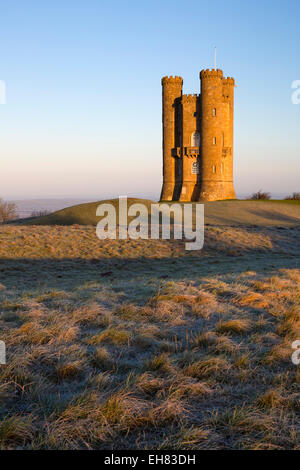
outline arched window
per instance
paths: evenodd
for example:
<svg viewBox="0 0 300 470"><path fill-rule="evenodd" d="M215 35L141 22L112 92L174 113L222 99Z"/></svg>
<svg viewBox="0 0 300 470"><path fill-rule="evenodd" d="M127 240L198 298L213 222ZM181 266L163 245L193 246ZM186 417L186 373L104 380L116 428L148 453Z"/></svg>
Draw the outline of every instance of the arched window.
<svg viewBox="0 0 300 470"><path fill-rule="evenodd" d="M216 145L216 137L213 137L213 145Z"/></svg>
<svg viewBox="0 0 300 470"><path fill-rule="evenodd" d="M217 112L216 108L213 108L213 116L215 117L217 113Z"/></svg>
<svg viewBox="0 0 300 470"><path fill-rule="evenodd" d="M194 147L200 147L200 134L197 130L196 132L193 132L191 136L191 146Z"/></svg>
<svg viewBox="0 0 300 470"><path fill-rule="evenodd" d="M213 173L216 174L216 165L213 165Z"/></svg>

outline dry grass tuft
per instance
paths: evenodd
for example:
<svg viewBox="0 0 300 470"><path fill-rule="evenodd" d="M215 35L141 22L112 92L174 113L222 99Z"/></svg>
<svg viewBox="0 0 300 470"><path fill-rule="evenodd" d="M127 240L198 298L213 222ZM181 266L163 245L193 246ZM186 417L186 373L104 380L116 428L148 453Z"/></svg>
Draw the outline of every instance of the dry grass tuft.
<svg viewBox="0 0 300 470"><path fill-rule="evenodd" d="M72 362L60 364L56 366L55 376L59 382L62 381L66 380L71 381L77 379L79 379L83 374L83 366L78 360L77 362L70 363Z"/></svg>
<svg viewBox="0 0 300 470"><path fill-rule="evenodd" d="M0 422L0 447L3 448L14 446L24 445L32 440L34 436L33 418L32 415L23 416L21 415L15 414L13 415L4 417Z"/></svg>
<svg viewBox="0 0 300 470"><path fill-rule="evenodd" d="M230 363L224 358L218 357L212 357L202 361L198 361L191 364L186 368L185 373L189 376L194 377L200 379L208 377L218 377L223 376L228 373L231 367Z"/></svg>
<svg viewBox="0 0 300 470"><path fill-rule="evenodd" d="M249 321L244 319L235 319L225 322L221 322L217 325L216 332L219 334L235 334L239 335L244 334L250 331L251 325Z"/></svg>
<svg viewBox="0 0 300 470"><path fill-rule="evenodd" d="M150 415L149 415L153 425L158 426L164 426L171 423L176 423L181 422L187 417L188 413L188 409L181 400L174 398L169 398L161 403L160 405L151 410Z"/></svg>
<svg viewBox="0 0 300 470"><path fill-rule="evenodd" d="M186 398L187 400L200 399L207 396L211 394L212 392L211 388L204 382L199 382L190 380L186 378L182 379L181 383L175 383L170 386L169 392L169 396L179 399Z"/></svg>
<svg viewBox="0 0 300 470"><path fill-rule="evenodd" d="M161 355L155 355L149 360L145 363L145 370L152 371L168 372L170 370L171 364L170 366L170 361L168 355L164 354L159 354Z"/></svg>
<svg viewBox="0 0 300 470"><path fill-rule="evenodd" d="M129 344L131 337L131 333L125 330L119 330L114 328L110 328L99 334L97 334L93 336L89 339L89 344L96 345L101 344L106 342L109 343L117 345L124 345Z"/></svg>
<svg viewBox="0 0 300 470"><path fill-rule="evenodd" d="M266 408L276 408L284 406L287 400L282 396L281 391L282 390L274 389L273 390L269 390L262 395L262 396L258 398L257 403L259 407Z"/></svg>
<svg viewBox="0 0 300 470"><path fill-rule="evenodd" d="M113 370L114 368L114 360L105 347L99 347L93 352L91 359L91 365L102 370Z"/></svg>
<svg viewBox="0 0 300 470"><path fill-rule="evenodd" d="M251 307L257 309L264 309L269 307L270 305L270 300L265 296L259 293L254 292L250 292L237 298L236 301L239 305Z"/></svg>

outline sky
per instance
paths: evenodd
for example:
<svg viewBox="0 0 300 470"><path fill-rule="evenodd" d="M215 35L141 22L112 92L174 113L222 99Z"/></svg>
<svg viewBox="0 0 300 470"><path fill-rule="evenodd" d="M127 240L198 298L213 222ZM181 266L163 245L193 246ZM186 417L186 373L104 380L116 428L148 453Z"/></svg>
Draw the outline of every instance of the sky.
<svg viewBox="0 0 300 470"><path fill-rule="evenodd" d="M200 93L199 71L213 66L215 45L217 49L217 66L224 71L224 75L234 77L237 84L235 91L235 137L234 160L235 187L238 195L244 195L262 189L276 195L300 191L300 105L292 104L292 82L300 79L300 4L299 0L228 0L224 1L180 0L122 1L94 0L35 0L0 0L0 79L6 83L6 104L0 104L0 197L9 199L73 197L98 199L123 195L159 198L162 180L161 77L168 75L181 75L184 80L184 93Z"/></svg>

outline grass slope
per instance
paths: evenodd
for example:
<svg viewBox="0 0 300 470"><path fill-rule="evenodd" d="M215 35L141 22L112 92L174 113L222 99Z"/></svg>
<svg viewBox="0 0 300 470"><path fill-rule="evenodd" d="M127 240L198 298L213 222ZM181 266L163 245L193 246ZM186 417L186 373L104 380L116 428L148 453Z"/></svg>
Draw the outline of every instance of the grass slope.
<svg viewBox="0 0 300 470"><path fill-rule="evenodd" d="M60 210L46 216L40 217L35 217L28 219L24 219L20 222L28 225L71 225L75 224L82 225L96 225L100 218L96 216L96 210L99 204L112 204L116 209L117 217L118 215L118 199L110 199L108 200L98 201L90 203L86 203L77 205ZM153 201L144 199L128 198L128 207L135 203L144 203L148 208Z"/></svg>
<svg viewBox="0 0 300 470"><path fill-rule="evenodd" d="M265 201L233 200L231 201L223 201L209 202L205 203L205 223L212 225L254 225L263 227L268 226L295 226L300 225L300 201ZM116 208L117 218L118 221L118 198L108 200L82 204L67 208L53 213L47 216L28 219L24 219L21 223L28 225L70 225L74 224L83 225L96 225L100 218L96 216L96 210L99 204L104 203L112 204ZM149 208L154 201L143 199L128 198L128 207L135 203L143 203Z"/></svg>

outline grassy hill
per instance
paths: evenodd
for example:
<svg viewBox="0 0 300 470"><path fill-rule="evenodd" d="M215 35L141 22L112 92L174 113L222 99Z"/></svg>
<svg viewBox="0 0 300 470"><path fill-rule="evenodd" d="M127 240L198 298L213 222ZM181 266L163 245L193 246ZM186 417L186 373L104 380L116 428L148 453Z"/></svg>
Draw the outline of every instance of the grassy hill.
<svg viewBox="0 0 300 470"><path fill-rule="evenodd" d="M116 208L117 218L118 216L118 199L110 199L90 203L86 203L73 206L54 212L46 216L38 217L33 217L29 219L24 219L20 222L29 225L71 225L75 224L82 225L96 225L100 218L96 216L96 210L99 204L105 203L108 204L112 204ZM128 198L128 206L137 203L143 203L149 208L154 201L144 199Z"/></svg>
<svg viewBox="0 0 300 470"><path fill-rule="evenodd" d="M245 225L268 226L295 226L300 225L300 201L286 201L282 200L278 201L273 200L269 201L234 200L230 201L223 201L209 202L205 203L205 223L211 225ZM111 200L100 201L72 206L58 211L46 216L24 219L18 223L29 225L96 225L100 218L96 216L96 209L100 203L109 203L114 205L118 218L118 199L109 199ZM135 203L143 203L149 208L154 201L143 199L128 198L128 207Z"/></svg>

